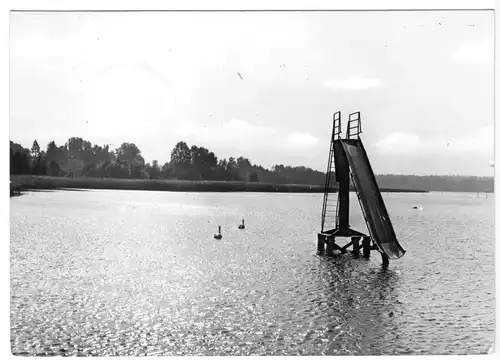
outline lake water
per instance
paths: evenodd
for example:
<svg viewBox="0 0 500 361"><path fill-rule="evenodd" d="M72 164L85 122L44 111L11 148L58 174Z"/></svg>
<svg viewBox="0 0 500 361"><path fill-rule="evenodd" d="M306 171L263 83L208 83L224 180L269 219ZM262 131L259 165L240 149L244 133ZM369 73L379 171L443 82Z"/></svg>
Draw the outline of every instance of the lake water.
<svg viewBox="0 0 500 361"><path fill-rule="evenodd" d="M383 194L394 228L408 252L402 259L391 261L389 269L382 270L380 253L373 251L371 259L355 258L349 254L334 258L316 256L316 239L320 224L322 194L206 193L95 191L35 192L11 199L11 346L15 355L338 355L419 354L476 354L488 352L494 341L494 195L441 193L419 194ZM351 227L361 231L367 231L355 195L351 194ZM222 240L212 239L218 225L222 226ZM243 217L247 229L237 230Z"/></svg>

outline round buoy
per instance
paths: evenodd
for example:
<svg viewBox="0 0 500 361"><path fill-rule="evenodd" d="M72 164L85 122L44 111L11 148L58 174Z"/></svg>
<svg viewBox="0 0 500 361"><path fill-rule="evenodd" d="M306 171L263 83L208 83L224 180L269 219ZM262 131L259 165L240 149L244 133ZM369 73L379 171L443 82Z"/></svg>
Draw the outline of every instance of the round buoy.
<svg viewBox="0 0 500 361"><path fill-rule="evenodd" d="M221 231L221 227L219 225L218 229L218 233L214 234L214 239L221 239L222 237Z"/></svg>

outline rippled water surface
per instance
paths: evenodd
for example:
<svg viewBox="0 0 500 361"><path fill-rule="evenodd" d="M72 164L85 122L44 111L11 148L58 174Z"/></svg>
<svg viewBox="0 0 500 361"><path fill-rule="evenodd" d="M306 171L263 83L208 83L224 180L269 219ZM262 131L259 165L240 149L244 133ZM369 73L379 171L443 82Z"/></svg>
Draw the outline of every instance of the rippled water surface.
<svg viewBox="0 0 500 361"><path fill-rule="evenodd" d="M20 355L228 355L470 354L486 353L494 341L494 203L492 194L487 198L473 194L383 194L397 234L408 252L401 260L391 261L388 271L381 269L381 256L374 251L370 260L355 258L349 254L334 258L316 256L316 234L319 229L322 195L243 193L216 194L125 191L60 191L31 193L11 199L11 344L13 353ZM352 195L351 227L366 231L356 197ZM218 225L222 226L223 239L212 239ZM243 217L246 225L245 231L236 229Z"/></svg>

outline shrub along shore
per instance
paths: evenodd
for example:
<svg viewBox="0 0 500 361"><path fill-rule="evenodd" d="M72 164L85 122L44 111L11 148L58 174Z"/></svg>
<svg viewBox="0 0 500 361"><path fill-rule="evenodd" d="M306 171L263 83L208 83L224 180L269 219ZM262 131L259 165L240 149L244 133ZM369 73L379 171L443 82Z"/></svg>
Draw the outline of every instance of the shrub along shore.
<svg viewBox="0 0 500 361"><path fill-rule="evenodd" d="M323 193L325 189L324 186L316 185L290 184L278 184L255 182L233 181L199 181L156 179L128 179L77 177L73 178L65 177L35 176L29 175L11 175L10 180L11 196L19 193L23 191L36 190L81 189L99 189L132 190L167 191L190 192L268 192L291 193ZM381 192L408 192L423 193L428 191L419 190L397 189L385 189L381 188ZM329 192L336 192L337 188L331 187Z"/></svg>

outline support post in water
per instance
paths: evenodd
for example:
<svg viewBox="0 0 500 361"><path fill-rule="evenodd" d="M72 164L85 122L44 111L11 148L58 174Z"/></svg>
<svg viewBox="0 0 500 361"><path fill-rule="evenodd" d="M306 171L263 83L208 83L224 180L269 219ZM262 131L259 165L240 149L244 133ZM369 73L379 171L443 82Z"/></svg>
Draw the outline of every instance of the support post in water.
<svg viewBox="0 0 500 361"><path fill-rule="evenodd" d="M360 242L361 237L352 237L352 245L353 247L352 254L357 255L355 256L359 255L360 251Z"/></svg>
<svg viewBox="0 0 500 361"><path fill-rule="evenodd" d="M330 257L333 256L333 252L335 248L335 238L333 237L327 237L327 243L326 247L327 251L326 250L326 255Z"/></svg>
<svg viewBox="0 0 500 361"><path fill-rule="evenodd" d="M363 256L364 258L368 258L370 257L371 247L371 241L370 237L363 237L362 245L363 249Z"/></svg>
<svg viewBox="0 0 500 361"><path fill-rule="evenodd" d="M320 254L324 252L325 250L325 237L321 236L322 237L318 236L318 240L317 249Z"/></svg>
<svg viewBox="0 0 500 361"><path fill-rule="evenodd" d="M389 266L389 260L388 256L384 253L380 254L382 255L382 263L383 261L382 265L385 269L386 268Z"/></svg>

